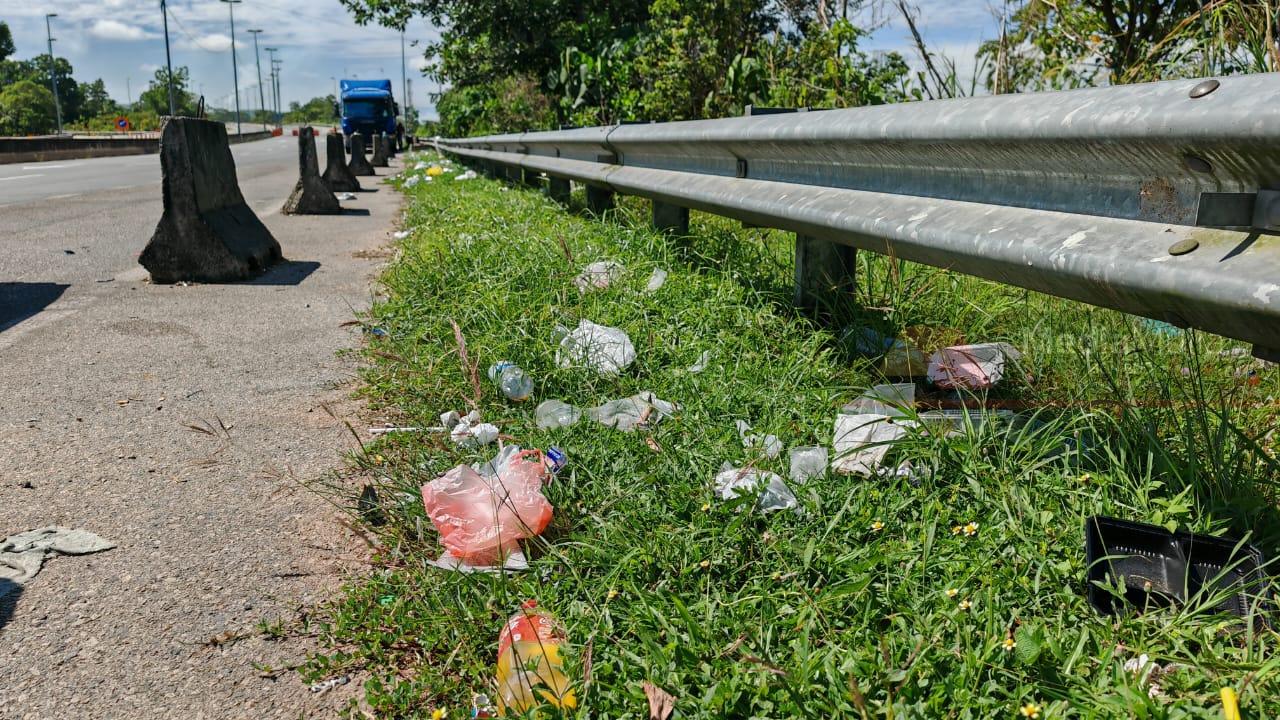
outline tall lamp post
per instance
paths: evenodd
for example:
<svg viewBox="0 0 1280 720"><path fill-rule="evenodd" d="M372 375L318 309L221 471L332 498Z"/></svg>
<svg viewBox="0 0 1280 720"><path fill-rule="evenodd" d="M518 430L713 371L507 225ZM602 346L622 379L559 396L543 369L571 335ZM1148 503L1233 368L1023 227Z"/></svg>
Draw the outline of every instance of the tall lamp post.
<svg viewBox="0 0 1280 720"><path fill-rule="evenodd" d="M63 130L61 112L56 80L56 63L53 53L52 44L54 40L51 35L51 28L50 19L58 16L56 13L45 14L48 46L48 51L50 62L50 79L55 105L58 134L61 135Z"/></svg>
<svg viewBox="0 0 1280 720"><path fill-rule="evenodd" d="M264 115L266 115L265 96L265 92L262 81L260 58L258 43L259 34L263 32L260 28L247 30L254 36L255 56L255 60L257 71L258 83L260 98L260 108ZM264 120L264 128L266 124Z"/></svg>
<svg viewBox="0 0 1280 720"><path fill-rule="evenodd" d="M238 63L235 45L234 5L242 2L242 0L219 0L229 5L231 40L231 47L233 59L233 76L235 100L237 129L237 135L241 134L241 114L238 83Z"/></svg>
<svg viewBox="0 0 1280 720"><path fill-rule="evenodd" d="M167 17L167 11L166 0L160 0L160 6L162 11L165 40L169 113L171 117L176 115L174 85Z"/></svg>

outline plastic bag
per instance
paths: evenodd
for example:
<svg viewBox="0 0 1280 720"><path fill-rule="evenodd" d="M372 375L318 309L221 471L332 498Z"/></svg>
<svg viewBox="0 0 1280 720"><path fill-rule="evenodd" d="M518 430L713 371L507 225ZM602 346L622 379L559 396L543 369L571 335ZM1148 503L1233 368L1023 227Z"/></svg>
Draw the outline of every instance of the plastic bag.
<svg viewBox="0 0 1280 720"><path fill-rule="evenodd" d="M543 703L566 709L576 708L576 697L564 668L561 650L568 642L567 632L561 623L550 614L537 610L537 602L530 600L523 604L521 610L509 618L499 635L497 669L497 709L501 715L510 710L520 714Z"/></svg>
<svg viewBox="0 0 1280 720"><path fill-rule="evenodd" d="M1006 343L986 343L982 344L946 347L932 355L928 368L928 378L939 387L947 389L966 389L973 390L990 388L1002 379L1007 361L1020 359L1021 355L1015 348Z"/></svg>
<svg viewBox="0 0 1280 720"><path fill-rule="evenodd" d="M565 368L580 364L594 369L601 374L618 374L636 359L636 351L625 331L615 328L596 324L584 319L575 329L569 332L561 339L556 354L557 366Z"/></svg>
<svg viewBox="0 0 1280 720"><path fill-rule="evenodd" d="M653 392L645 391L630 397L612 401L586 411L591 419L624 432L630 432L638 425L655 425L663 419L673 414L679 408L676 404L659 399Z"/></svg>
<svg viewBox="0 0 1280 720"><path fill-rule="evenodd" d="M763 513L787 509L798 509L798 501L781 477L773 473L752 468L736 468L726 462L714 479L715 491L722 500L731 500L743 495L759 493L757 506Z"/></svg>
<svg viewBox="0 0 1280 720"><path fill-rule="evenodd" d="M832 468L839 472L870 476L876 474L891 444L907 435L907 425L914 424L909 421L894 421L885 416L877 414L841 414L836 417L834 431Z"/></svg>
<svg viewBox="0 0 1280 720"><path fill-rule="evenodd" d="M593 262L586 266L573 282L580 292L584 293L594 289L606 289L614 282L621 277L624 267L619 263L610 260Z"/></svg>
<svg viewBox="0 0 1280 720"><path fill-rule="evenodd" d="M470 466L460 465L422 487L425 511L439 533L443 544L452 556L471 565L496 565L519 547L518 541L539 535L551 521L553 508L541 491L547 471L537 450L519 453L497 468L494 475L486 477Z"/></svg>

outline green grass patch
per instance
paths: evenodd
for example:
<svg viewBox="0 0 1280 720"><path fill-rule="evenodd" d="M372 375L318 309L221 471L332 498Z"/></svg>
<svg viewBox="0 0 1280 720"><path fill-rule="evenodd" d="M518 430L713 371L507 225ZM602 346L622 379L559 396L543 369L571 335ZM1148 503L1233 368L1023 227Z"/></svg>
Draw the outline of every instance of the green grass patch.
<svg viewBox="0 0 1280 720"><path fill-rule="evenodd" d="M553 525L527 548L532 570L508 576L450 574L424 564L442 551L421 503L419 487L455 465L488 459L497 449L461 450L440 434L397 434L377 440L351 459L377 476L383 512L381 569L351 587L320 625L330 648L305 668L308 679L363 672L367 703L386 717L468 716L473 693L492 693L497 631L522 601L531 598L566 622L582 718L646 717L645 680L675 694L677 717L1019 718L1024 704L1038 705L1041 718L1221 718L1220 687L1237 688L1245 718L1280 717L1280 679L1273 632L1189 607L1114 618L1099 616L1084 600L1083 519L1101 513L1216 534L1245 535L1271 553L1277 548L1276 467L1269 448L1277 373L1221 353L1233 345L1204 334L1154 332L1135 318L862 252L857 303L829 309L835 323L818 323L791 309L791 237L695 213L691 239L668 239L646 228L648 204L631 199L603 220L586 216L577 197L568 211L532 191L440 178L411 190L401 254L383 278L388 294L366 321L388 332L369 341L365 393L373 407L412 425L435 425L440 412L470 409L474 386L460 362L453 322L480 377L479 410L524 447L563 447L572 464L545 492L555 507ZM897 333L910 326L946 327L970 341L1007 340L1024 351L1025 360L991 399L1021 410L1020 421L943 437L922 432L891 449L890 462L909 459L925 474L919 482L834 475L792 486L805 512L763 515L713 497L711 482L722 462L751 463L787 477L786 453L774 461L742 447L733 423L739 418L793 446L830 444L837 409L879 378L838 328L852 324ZM533 413L536 402L553 397L586 408L647 390L681 405L676 417L628 435L585 420L568 429L538 430ZM627 330L639 355L618 378L555 366L552 332L584 318ZM524 367L537 381L533 401L509 404L483 375L489 364L506 358ZM620 261L627 271L610 289L580 294L571 281L589 261ZM1160 678L1158 695L1122 664L1141 653L1177 668ZM661 267L671 276L656 294L641 292L652 270ZM686 371L706 351L711 362L702 374ZM951 529L973 522L972 537Z"/></svg>

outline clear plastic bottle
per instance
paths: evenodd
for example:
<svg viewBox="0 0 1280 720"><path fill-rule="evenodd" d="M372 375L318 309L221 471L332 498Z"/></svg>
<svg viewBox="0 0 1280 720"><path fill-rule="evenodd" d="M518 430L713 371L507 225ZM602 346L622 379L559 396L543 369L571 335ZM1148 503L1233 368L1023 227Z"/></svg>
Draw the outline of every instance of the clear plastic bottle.
<svg viewBox="0 0 1280 720"><path fill-rule="evenodd" d="M518 402L526 400L533 392L533 380L523 369L511 362L505 360L493 364L488 371L488 377L497 384L503 393L508 399Z"/></svg>
<svg viewBox="0 0 1280 720"><path fill-rule="evenodd" d="M505 624L499 636L497 672L497 707L500 714L521 713L544 703L563 709L576 709L576 696L564 669L561 649L567 642L567 635L563 626L552 616L537 609L537 603L530 599Z"/></svg>

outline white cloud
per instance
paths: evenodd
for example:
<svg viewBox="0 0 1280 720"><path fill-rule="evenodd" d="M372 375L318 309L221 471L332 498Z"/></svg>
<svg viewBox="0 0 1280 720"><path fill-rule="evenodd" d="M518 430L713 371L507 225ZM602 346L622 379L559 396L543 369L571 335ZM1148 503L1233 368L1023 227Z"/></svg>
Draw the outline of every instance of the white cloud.
<svg viewBox="0 0 1280 720"><path fill-rule="evenodd" d="M134 41L147 39L151 35L139 27L108 19L98 19L88 31L91 35L100 39L122 41Z"/></svg>
<svg viewBox="0 0 1280 720"><path fill-rule="evenodd" d="M148 74L153 74L160 69L159 65L148 63L144 63L139 66L139 69Z"/></svg>

